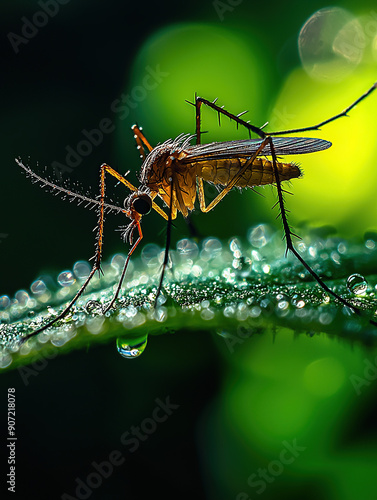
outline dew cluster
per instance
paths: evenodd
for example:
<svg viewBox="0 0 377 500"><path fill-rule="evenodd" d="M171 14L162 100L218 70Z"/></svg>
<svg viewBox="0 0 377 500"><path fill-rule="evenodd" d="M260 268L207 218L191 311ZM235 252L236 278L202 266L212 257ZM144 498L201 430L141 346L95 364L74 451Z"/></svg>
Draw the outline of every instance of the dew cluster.
<svg viewBox="0 0 377 500"><path fill-rule="evenodd" d="M67 315L45 331L23 343L19 341L57 316L75 295L91 271L91 265L85 261L78 261L70 269L60 272L56 278L41 275L26 289L18 291L13 298L6 295L0 296L0 368L9 366L15 353L21 356L48 343L60 348L78 336L100 337L112 328L120 332L117 348L123 357L136 357L144 351L148 333L167 328L181 329L197 323L204 329L218 329L219 324L231 329L240 325L251 330L268 325L268 321L307 331L330 330L339 318L354 320L352 310L339 304L314 282L312 277L299 261L292 255L285 256L285 246L280 232L262 223L248 230L246 238L232 238L226 242L210 236L199 243L184 237L171 249L162 291L155 307L155 298L165 250L154 244L145 245L138 256L131 258L120 296L112 309L105 312L112 298L124 266L126 255L117 253L108 261L102 263L103 274L95 274L85 292L76 302ZM377 310L375 283L367 283L362 273L370 275L377 262L377 235L371 232L366 235L363 245L351 243L340 238L322 232L307 235L296 243L297 250L313 269L326 280L331 280L330 285L335 291L354 305L372 313Z"/></svg>

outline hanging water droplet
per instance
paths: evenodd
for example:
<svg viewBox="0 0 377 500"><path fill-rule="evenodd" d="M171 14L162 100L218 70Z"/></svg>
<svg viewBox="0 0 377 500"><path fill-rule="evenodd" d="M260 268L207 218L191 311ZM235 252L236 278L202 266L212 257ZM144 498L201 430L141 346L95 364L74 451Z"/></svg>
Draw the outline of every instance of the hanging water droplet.
<svg viewBox="0 0 377 500"><path fill-rule="evenodd" d="M118 338L116 342L117 342L117 349L121 356L125 358L134 358L140 356L146 348L148 337L146 334L145 336L141 336L136 338L128 339L130 338Z"/></svg>
<svg viewBox="0 0 377 500"><path fill-rule="evenodd" d="M93 300L89 300L86 304L85 306L85 310L87 314L95 315L100 314L102 314L102 305L97 301Z"/></svg>
<svg viewBox="0 0 377 500"><path fill-rule="evenodd" d="M368 285L366 279L361 275L356 273L351 275L350 275L347 280L347 287L350 292L356 295L361 295L365 293Z"/></svg>
<svg viewBox="0 0 377 500"><path fill-rule="evenodd" d="M76 281L74 276L72 272L70 271L64 271L60 273L57 279L58 282L62 287L66 287L72 285Z"/></svg>

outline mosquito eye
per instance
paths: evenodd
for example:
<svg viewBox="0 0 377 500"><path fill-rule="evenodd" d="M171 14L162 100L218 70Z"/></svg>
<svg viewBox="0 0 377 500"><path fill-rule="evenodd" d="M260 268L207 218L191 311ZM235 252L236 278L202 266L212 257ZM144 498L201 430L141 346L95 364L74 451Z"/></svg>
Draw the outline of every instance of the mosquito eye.
<svg viewBox="0 0 377 500"><path fill-rule="evenodd" d="M141 215L143 215L148 214L151 210L152 205L152 201L150 197L148 195L144 194L139 196L133 200L132 205L135 211Z"/></svg>

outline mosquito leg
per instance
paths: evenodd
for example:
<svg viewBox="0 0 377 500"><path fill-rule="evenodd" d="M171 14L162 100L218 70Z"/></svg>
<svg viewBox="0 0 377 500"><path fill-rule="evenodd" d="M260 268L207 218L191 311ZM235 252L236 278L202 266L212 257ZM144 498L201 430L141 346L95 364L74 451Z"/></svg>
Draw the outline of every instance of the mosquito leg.
<svg viewBox="0 0 377 500"><path fill-rule="evenodd" d="M265 139L258 149L222 191L216 197L208 206L206 206L204 192L203 180L197 176L197 189L200 208L203 213L206 213L213 209L237 183L249 166L263 150L269 141L265 140L266 136L263 131L239 118L239 116L230 113L215 104L215 103L199 97L196 97L195 101L196 115L196 140L197 144L201 144L201 105L204 104L216 110L220 114L224 114L231 119L234 120L239 124L245 126L248 130L256 133Z"/></svg>
<svg viewBox="0 0 377 500"><path fill-rule="evenodd" d="M356 314L361 315L362 313L360 309L352 304L329 288L319 275L309 266L293 245L292 236L293 234L290 228L287 217L287 212L285 205L281 183L277 167L277 161L272 138L267 137L267 141L269 142L271 150L274 173L278 195L278 202L280 209L280 213L282 220L285 237L286 239L287 251L292 252L305 268L324 290L340 302L345 306L353 310ZM377 326L377 322L370 319L370 323Z"/></svg>
<svg viewBox="0 0 377 500"><path fill-rule="evenodd" d="M154 303L154 306L157 307L158 303L158 299L161 292L163 280L165 272L168 262L169 254L169 250L171 242L171 238L172 220L174 217L175 213L173 215L173 210L176 212L174 209L174 204L173 195L174 191L173 188L174 184L173 178L171 181L171 188L170 192L171 194L170 199L170 203L168 215L167 226L166 239L166 243L164 257L160 279Z"/></svg>
<svg viewBox="0 0 377 500"><path fill-rule="evenodd" d="M140 223L137 221L135 225L139 233L138 238L129 251L127 256L121 276L115 293L111 301L110 302L103 311L103 313L105 313L112 308L115 302L119 295L126 272L130 258L136 248L140 242L142 240L143 236L141 229Z"/></svg>
<svg viewBox="0 0 377 500"><path fill-rule="evenodd" d="M91 271L84 283L73 298L61 313L42 327L34 331L22 339L21 338L21 343L49 328L66 316L80 296L82 295L95 273L96 271L101 272L101 268L100 268L102 252L103 240L104 213L105 181L105 173L107 165L101 165L100 170L100 203L98 213L98 215L96 245L95 261Z"/></svg>
<svg viewBox="0 0 377 500"><path fill-rule="evenodd" d="M142 132L142 128L135 124L131 128L134 134L134 138L135 138L137 144L137 148L142 159L143 160L145 160L146 156L144 147L145 145L149 152L151 152L153 148L147 140L145 136Z"/></svg>
<svg viewBox="0 0 377 500"><path fill-rule="evenodd" d="M317 130L321 127L342 117L347 116L348 112L352 110L355 106L370 95L377 87L377 81L371 88L350 105L340 113L336 115L313 126L288 130L268 133L269 136L288 134L295 133Z"/></svg>
<svg viewBox="0 0 377 500"><path fill-rule="evenodd" d="M221 114L226 116L237 123L237 125L241 125L249 130L249 134L252 132L256 134L261 138L265 138L266 134L259 128L241 119L240 117L243 113L236 115L229 112L222 107L215 104L216 101L209 101L206 99L200 97L196 97L195 101L196 115L196 126L197 144L200 144L201 139L200 120L201 122L200 110L202 103L209 107L213 109L219 114L219 123Z"/></svg>

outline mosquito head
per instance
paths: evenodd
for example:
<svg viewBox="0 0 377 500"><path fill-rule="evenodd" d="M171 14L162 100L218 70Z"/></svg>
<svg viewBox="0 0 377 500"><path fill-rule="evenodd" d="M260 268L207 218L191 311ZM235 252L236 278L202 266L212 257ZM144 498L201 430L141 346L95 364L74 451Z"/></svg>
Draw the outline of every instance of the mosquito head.
<svg viewBox="0 0 377 500"><path fill-rule="evenodd" d="M134 212L141 216L147 214L151 211L152 207L152 200L149 194L137 191L133 193L125 199L124 204L125 208Z"/></svg>

